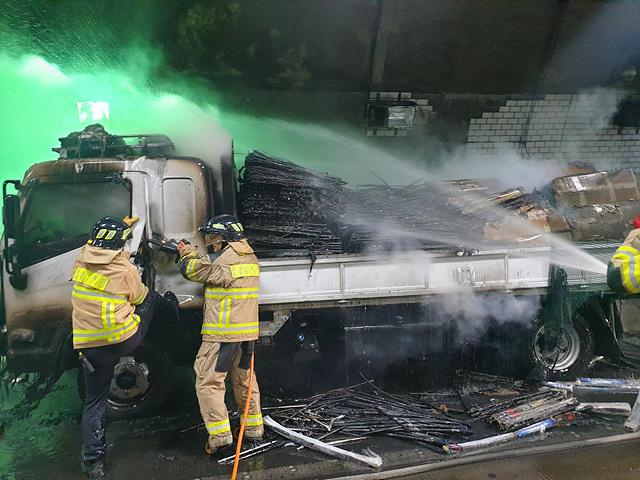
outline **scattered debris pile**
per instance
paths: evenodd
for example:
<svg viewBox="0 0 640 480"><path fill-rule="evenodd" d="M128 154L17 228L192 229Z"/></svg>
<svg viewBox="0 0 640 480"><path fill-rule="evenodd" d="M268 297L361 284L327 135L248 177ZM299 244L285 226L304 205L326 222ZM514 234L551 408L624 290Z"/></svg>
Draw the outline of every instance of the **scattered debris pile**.
<svg viewBox="0 0 640 480"><path fill-rule="evenodd" d="M280 423L299 432L322 439L339 434L341 436L367 438L373 435L381 435L409 440L440 452L450 439L469 436L473 433L468 424L436 410L409 395L392 394L378 388L368 382L359 386L335 390L308 398L295 404L269 409L269 414Z"/></svg>
<svg viewBox="0 0 640 480"><path fill-rule="evenodd" d="M485 419L502 431L511 432L539 421L569 412L575 409L578 403L576 399L567 397L566 392L547 390L540 391L499 402L473 408L467 413L474 418L481 418Z"/></svg>
<svg viewBox="0 0 640 480"><path fill-rule="evenodd" d="M361 454L342 449L337 446L365 441L374 436L384 436L407 441L440 454L475 453L526 437L547 438L541 435L559 425L570 426L579 423L578 419L585 415L583 422L594 422L599 416L610 425L613 420L629 431L637 431L640 427L640 380L579 378L574 382L543 382L542 386L527 385L513 379L476 372L458 372L467 388L466 396L476 398L473 406L468 407L461 390L457 389L457 396L461 400L464 411L450 408L448 404L456 402L456 394L452 391L409 393L391 393L379 388L371 381L323 393L281 405L263 407L265 422L271 432L263 444L251 446L241 452L240 459L252 457L277 448L294 447L298 450L309 448L333 457L377 468L382 464L380 457L368 448ZM631 400L603 402L581 400L579 388L605 389L618 394L634 394ZM223 465L233 464L235 456L231 455L217 461Z"/></svg>
<svg viewBox="0 0 640 480"><path fill-rule="evenodd" d="M342 251L342 241L336 234L334 224L342 211L344 181L331 175L319 173L254 150L247 156L240 180L239 203L239 215L253 244L257 251L299 249L325 253L338 253Z"/></svg>

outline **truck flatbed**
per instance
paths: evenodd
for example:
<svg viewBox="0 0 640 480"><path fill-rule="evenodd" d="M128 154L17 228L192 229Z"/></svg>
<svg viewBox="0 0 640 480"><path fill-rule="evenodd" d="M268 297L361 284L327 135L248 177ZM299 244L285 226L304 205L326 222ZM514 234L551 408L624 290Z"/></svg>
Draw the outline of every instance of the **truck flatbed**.
<svg viewBox="0 0 640 480"><path fill-rule="evenodd" d="M509 292L517 294L535 293L548 286L549 265L552 258L551 247L534 247L504 248L481 251L470 255L457 255L446 252L417 252L385 256L353 254L318 257L313 263L310 258L270 259L261 260L261 279L260 302L262 308L268 310L336 307L372 304L407 303L421 302L428 296L445 293L459 292L462 288L485 292L490 291ZM605 275L567 268L569 284L572 288L588 290L595 289L601 290L606 283ZM606 263L616 248L616 244L581 244L582 249Z"/></svg>

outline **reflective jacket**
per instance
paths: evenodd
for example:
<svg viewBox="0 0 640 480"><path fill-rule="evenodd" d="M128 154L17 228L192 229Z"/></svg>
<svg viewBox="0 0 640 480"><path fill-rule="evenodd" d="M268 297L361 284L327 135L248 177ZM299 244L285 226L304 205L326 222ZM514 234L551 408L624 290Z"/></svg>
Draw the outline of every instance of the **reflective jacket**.
<svg viewBox="0 0 640 480"><path fill-rule="evenodd" d="M619 271L622 284L626 292L634 294L640 293L640 229L634 229L629 233L624 242L616 251L612 257L610 263L610 268ZM613 277L610 271L608 278ZM608 283L612 283L609 279ZM615 289L611 284L610 286Z"/></svg>
<svg viewBox="0 0 640 480"><path fill-rule="evenodd" d="M180 261L180 271L186 279L205 284L205 300L203 324L201 331L204 341L221 342L237 342L255 340L259 337L258 308L259 267L257 258L247 240L231 242L225 247L220 255L212 261L208 257L199 256L192 246L183 251Z"/></svg>
<svg viewBox="0 0 640 480"><path fill-rule="evenodd" d="M134 312L136 305L142 304L149 290L142 282L137 269L129 260L130 253L122 250L112 250L85 245L82 249L75 263L72 275L73 287L72 294L73 316L73 342L76 349L100 346L122 342L136 333L140 319Z"/></svg>

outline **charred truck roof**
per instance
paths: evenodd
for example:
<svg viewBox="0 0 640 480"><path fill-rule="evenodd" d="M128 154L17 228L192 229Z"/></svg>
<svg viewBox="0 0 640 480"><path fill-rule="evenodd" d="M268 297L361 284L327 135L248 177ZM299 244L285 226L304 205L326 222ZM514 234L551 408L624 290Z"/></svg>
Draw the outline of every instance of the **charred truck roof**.
<svg viewBox="0 0 640 480"><path fill-rule="evenodd" d="M219 158L205 159L177 155L175 146L169 137L163 134L137 134L117 135L109 134L101 124L92 124L81 131L73 132L65 137L59 138L60 146L51 149L60 155L58 160L41 162L30 167L23 178L22 185L27 188L36 184L61 182L86 181L88 177L100 177L117 176L125 171L126 162L142 157L160 160L181 160L197 164L203 171L209 184L213 205L221 209L220 213L232 213L235 209L235 186L237 171L233 160L232 143L229 136L228 144L221 145Z"/></svg>

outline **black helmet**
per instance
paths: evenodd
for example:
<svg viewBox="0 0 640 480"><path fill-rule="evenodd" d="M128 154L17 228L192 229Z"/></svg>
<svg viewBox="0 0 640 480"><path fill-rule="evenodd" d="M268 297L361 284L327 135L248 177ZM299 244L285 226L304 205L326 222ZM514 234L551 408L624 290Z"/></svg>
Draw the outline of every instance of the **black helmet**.
<svg viewBox="0 0 640 480"><path fill-rule="evenodd" d="M124 247L126 241L129 237L131 233L131 228L121 219L114 217L104 217L96 222L93 226L91 231L90 238L87 243L94 246L114 250L118 250Z"/></svg>
<svg viewBox="0 0 640 480"><path fill-rule="evenodd" d="M212 218L198 229L206 235L213 235L218 234L223 236L224 240L228 242L240 241L245 238L244 229L242 225L234 215L224 214Z"/></svg>

